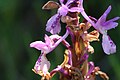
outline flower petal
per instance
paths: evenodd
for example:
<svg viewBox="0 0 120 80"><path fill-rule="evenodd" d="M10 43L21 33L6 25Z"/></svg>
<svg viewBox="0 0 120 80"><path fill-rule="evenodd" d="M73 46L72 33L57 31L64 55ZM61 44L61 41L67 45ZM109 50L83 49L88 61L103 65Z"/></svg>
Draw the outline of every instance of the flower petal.
<svg viewBox="0 0 120 80"><path fill-rule="evenodd" d="M119 19L120 19L120 17L116 17L112 19L108 21L107 21L103 24L103 28L106 30L109 30L118 26L118 23L117 22L113 22L115 21Z"/></svg>
<svg viewBox="0 0 120 80"><path fill-rule="evenodd" d="M46 50L47 48L45 43L41 41L34 41L36 42L32 42L30 45L30 47L33 47L39 50Z"/></svg>
<svg viewBox="0 0 120 80"><path fill-rule="evenodd" d="M97 28L95 29L100 29L98 28L102 27L106 20L107 16L111 10L111 6L109 6L105 12L103 14L98 20L95 27Z"/></svg>
<svg viewBox="0 0 120 80"><path fill-rule="evenodd" d="M109 55L115 53L116 51L116 46L109 36L107 35L103 35L102 40L103 38L102 42L102 46L105 53Z"/></svg>
<svg viewBox="0 0 120 80"><path fill-rule="evenodd" d="M107 16L110 12L112 8L111 5L110 5L104 13L103 15Z"/></svg>
<svg viewBox="0 0 120 80"><path fill-rule="evenodd" d="M118 26L118 23L116 22L110 22L105 25L107 26L103 26L104 30L109 30Z"/></svg>
<svg viewBox="0 0 120 80"><path fill-rule="evenodd" d="M59 32L61 30L57 30L55 33L56 28L55 27L60 27L60 15L59 14L55 14L55 15L51 17L48 21L46 25L46 31L50 32L52 29L54 34ZM55 28L55 30L53 29Z"/></svg>
<svg viewBox="0 0 120 80"><path fill-rule="evenodd" d="M56 24L56 28L55 26L50 32L52 34L60 33L61 29L61 25L59 20Z"/></svg>

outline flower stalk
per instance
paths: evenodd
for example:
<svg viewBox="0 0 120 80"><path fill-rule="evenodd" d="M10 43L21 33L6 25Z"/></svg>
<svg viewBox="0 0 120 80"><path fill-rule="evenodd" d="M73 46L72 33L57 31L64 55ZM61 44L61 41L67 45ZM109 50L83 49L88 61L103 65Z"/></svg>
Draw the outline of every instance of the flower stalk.
<svg viewBox="0 0 120 80"><path fill-rule="evenodd" d="M108 8L98 20L96 18L87 15L83 7L83 0L59 0L60 2L60 4L56 2L52 1L48 1L42 8L43 9L53 9L57 8L58 9L57 13L50 18L47 22L46 27L46 31L50 32L53 35L49 36L45 35L45 42L39 41L32 42L29 47L33 47L39 50L41 50L41 54L38 59L34 67L33 71L41 76L42 76L41 80L51 80L54 75L58 72L60 75L59 80L96 80L96 75L98 75L105 80L109 80L109 78L106 73L102 72L99 67L95 67L95 66L94 62L88 60L90 55L93 53L94 53L94 49L90 44L91 42L96 41L100 41L99 39L99 35L101 34L103 35L102 39L102 43L103 51L107 54L109 55L115 53L116 51L116 46L107 33L107 30L114 28L119 24L116 22L114 22L120 18L120 17L116 17L110 20L106 21L106 18L108 14L111 10L111 6L108 7ZM67 49L65 50L64 57L64 61L54 69L53 70L49 72L50 65L51 65L46 56L47 55L55 49L61 42ZM58 35L61 30L61 26L60 21L64 23L66 23L66 25L65 30L66 28L66 33L62 36L60 36ZM66 41L66 39L70 34L72 44L70 46L69 42ZM79 15L82 15L84 18L83 22L80 22L79 19L80 19ZM94 27L95 30L88 32L88 30L92 27Z"/></svg>

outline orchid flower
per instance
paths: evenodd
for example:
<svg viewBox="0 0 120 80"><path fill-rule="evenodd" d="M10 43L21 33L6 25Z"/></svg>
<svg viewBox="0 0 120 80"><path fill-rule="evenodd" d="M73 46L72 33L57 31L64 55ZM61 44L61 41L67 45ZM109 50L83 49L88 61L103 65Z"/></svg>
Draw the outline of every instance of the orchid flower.
<svg viewBox="0 0 120 80"><path fill-rule="evenodd" d="M112 54L116 52L116 46L109 36L107 34L107 30L109 30L116 27L118 24L117 22L114 22L120 18L120 17L116 17L107 21L106 20L107 16L111 10L111 6L108 7L108 8L104 13L98 20L95 25L95 27L102 35L103 33L102 42L102 46L105 53L109 55L110 54Z"/></svg>
<svg viewBox="0 0 120 80"><path fill-rule="evenodd" d="M41 50L41 54L38 59L34 67L33 71L38 74L43 75L49 74L48 73L48 71L50 67L50 62L47 60L46 55L47 54L49 53L58 46L58 44L64 40L65 40L69 33L68 31L68 29L63 37L61 37L57 35L51 35L49 38L46 34L45 37L45 42L40 41L36 41L30 44L30 47L33 47L39 50ZM57 41L54 41L54 39L57 39Z"/></svg>
<svg viewBox="0 0 120 80"><path fill-rule="evenodd" d="M56 14L49 19L46 25L46 31L50 32L51 34L55 34L60 32L61 30L60 20L61 16L66 16L68 12L79 12L83 11L83 8L81 7L75 7L69 8L71 3L75 1L76 0L68 0L67 3L64 4L64 2L63 4L64 0L59 0L61 4L61 5L58 10L57 13L58 14ZM81 1L82 0L80 0L80 1Z"/></svg>

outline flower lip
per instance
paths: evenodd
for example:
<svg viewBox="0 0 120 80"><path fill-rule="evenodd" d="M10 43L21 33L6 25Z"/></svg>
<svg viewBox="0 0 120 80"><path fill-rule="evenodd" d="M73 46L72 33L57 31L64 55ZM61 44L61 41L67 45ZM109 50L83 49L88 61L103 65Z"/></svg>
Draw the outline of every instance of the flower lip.
<svg viewBox="0 0 120 80"><path fill-rule="evenodd" d="M36 74L38 74L42 76L42 75L46 76L49 72L48 71L50 67L50 62L47 60L46 55L45 53L41 53L41 54L36 62L36 63L33 70Z"/></svg>
<svg viewBox="0 0 120 80"><path fill-rule="evenodd" d="M104 52L109 55L115 53L116 51L116 46L109 36L107 35L103 35L102 39L103 37L102 45Z"/></svg>

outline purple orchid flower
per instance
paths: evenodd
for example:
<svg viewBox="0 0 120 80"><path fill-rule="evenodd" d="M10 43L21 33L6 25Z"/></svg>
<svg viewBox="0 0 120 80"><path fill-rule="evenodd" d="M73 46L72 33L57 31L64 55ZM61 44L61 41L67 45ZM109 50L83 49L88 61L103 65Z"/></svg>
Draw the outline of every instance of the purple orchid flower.
<svg viewBox="0 0 120 80"><path fill-rule="evenodd" d="M108 7L108 8L104 13L98 20L95 25L95 29L97 29L102 35L103 33L102 42L102 46L105 53L108 54L108 55L116 52L116 45L114 43L107 34L107 30L109 30L116 27L118 24L117 22L114 22L120 18L120 17L116 17L107 21L106 20L107 16L111 10L111 6Z"/></svg>
<svg viewBox="0 0 120 80"><path fill-rule="evenodd" d="M71 3L75 1L76 0L68 0L66 4L63 4L64 0L59 0L61 4L61 5L58 10L57 14L56 14L49 19L46 25L46 31L50 32L51 34L55 34L60 32L61 30L60 20L61 16L66 16L68 12L82 12L83 10L83 8L81 7L75 7L69 8ZM83 0L79 0L81 1Z"/></svg>
<svg viewBox="0 0 120 80"><path fill-rule="evenodd" d="M47 60L46 55L47 54L49 53L58 46L59 43L66 39L66 38L69 34L68 29L63 37L56 35L51 35L49 38L46 34L45 37L45 42L39 41L32 42L30 45L30 47L33 47L39 50L41 50L41 54L38 59L34 67L33 71L38 74L41 75L43 74L44 75L48 74L48 71L50 67L50 62ZM57 41L54 41L54 39L57 39Z"/></svg>

